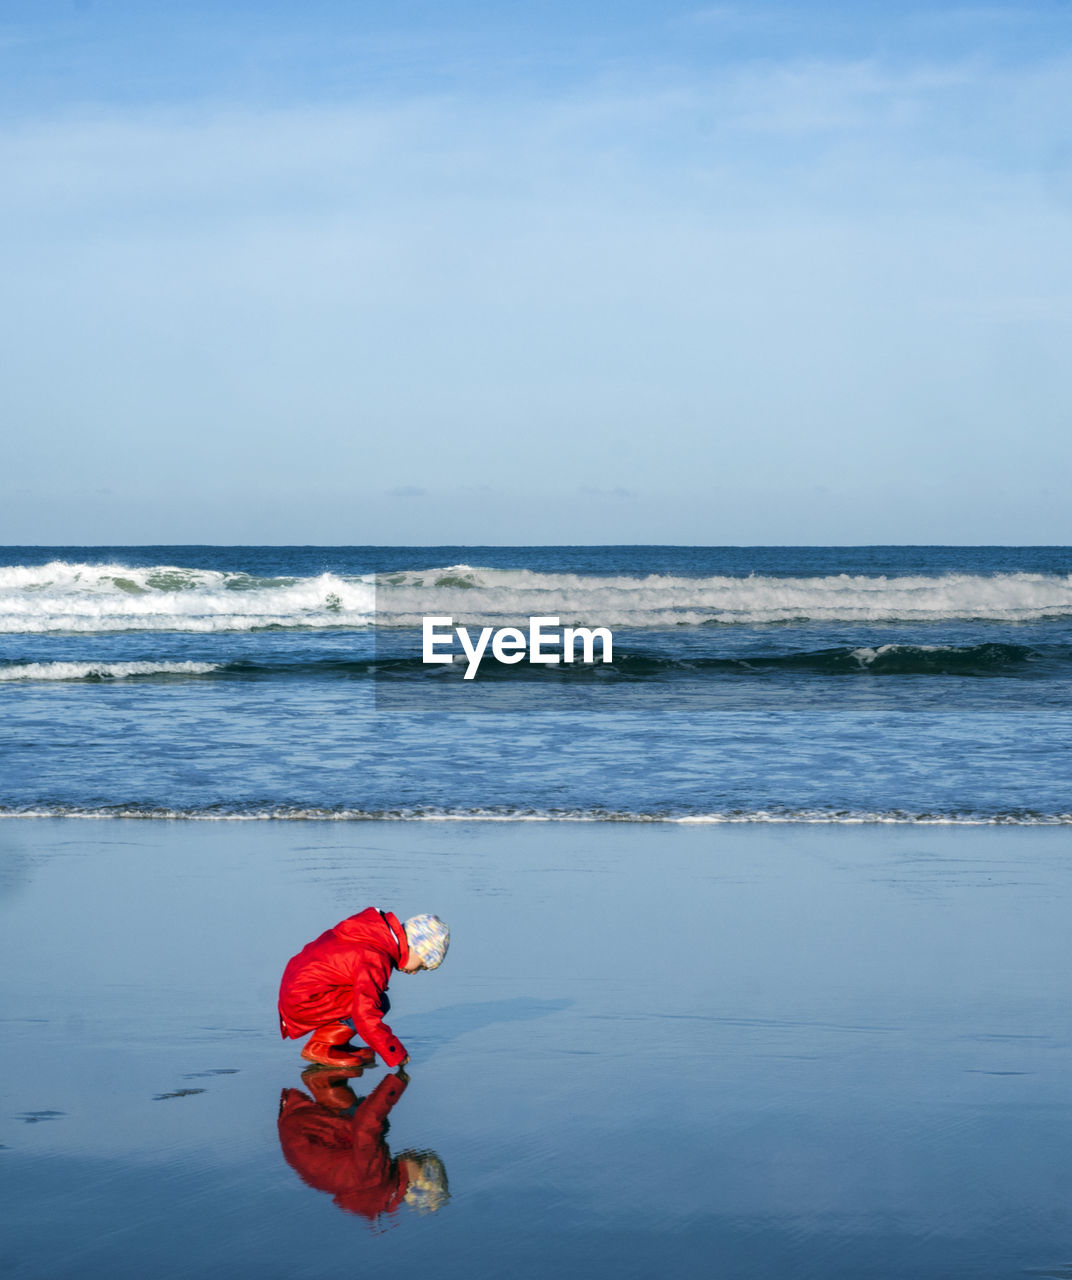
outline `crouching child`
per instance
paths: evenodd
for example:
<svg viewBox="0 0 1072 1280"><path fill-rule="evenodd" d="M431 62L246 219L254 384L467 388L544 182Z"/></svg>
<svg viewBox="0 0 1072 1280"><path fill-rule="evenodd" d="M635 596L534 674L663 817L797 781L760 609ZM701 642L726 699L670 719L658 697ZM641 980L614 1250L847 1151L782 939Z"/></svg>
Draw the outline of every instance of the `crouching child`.
<svg viewBox="0 0 1072 1280"><path fill-rule="evenodd" d="M390 1007L386 987L394 970L411 973L440 966L449 947L449 929L436 915L423 914L412 917L403 925L393 913L371 908L347 918L312 941L287 963L281 982L278 1009L282 1037L295 1039L311 1034L300 1055L308 1061L332 1067L366 1067L377 1053L390 1068L406 1065L410 1058L405 1048L383 1020ZM348 1043L355 1032L368 1048Z"/></svg>

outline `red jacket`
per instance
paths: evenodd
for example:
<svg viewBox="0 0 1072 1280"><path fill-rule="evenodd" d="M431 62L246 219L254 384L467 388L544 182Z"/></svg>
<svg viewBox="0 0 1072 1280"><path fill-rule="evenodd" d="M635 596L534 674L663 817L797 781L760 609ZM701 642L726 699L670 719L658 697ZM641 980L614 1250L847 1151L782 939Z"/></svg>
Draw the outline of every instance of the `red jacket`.
<svg viewBox="0 0 1072 1280"><path fill-rule="evenodd" d="M334 1114L297 1089L284 1089L278 1124L280 1142L285 1159L308 1186L333 1194L340 1209L374 1220L381 1214L393 1212L401 1203L409 1186L405 1167L392 1159L384 1138L388 1113L403 1091L406 1084L395 1075L386 1076L370 1096L359 1104L351 1117Z"/></svg>
<svg viewBox="0 0 1072 1280"><path fill-rule="evenodd" d="M382 1019L389 1006L386 990L392 971L408 962L410 952L403 927L394 914L371 908L346 919L309 944L288 962L282 978L279 997L280 1028L284 1038L297 1038L327 1024L351 1017L358 1035L393 1068L407 1057L405 1048Z"/></svg>

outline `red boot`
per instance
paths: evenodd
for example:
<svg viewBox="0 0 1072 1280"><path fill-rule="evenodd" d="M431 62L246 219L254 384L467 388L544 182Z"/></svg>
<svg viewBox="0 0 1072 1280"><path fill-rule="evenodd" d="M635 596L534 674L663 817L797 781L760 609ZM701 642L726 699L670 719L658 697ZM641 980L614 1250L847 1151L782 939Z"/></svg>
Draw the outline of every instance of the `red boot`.
<svg viewBox="0 0 1072 1280"><path fill-rule="evenodd" d="M301 1057L308 1061L328 1066L350 1068L368 1066L375 1058L373 1051L363 1046L359 1047L348 1044L353 1031L344 1023L336 1022L315 1029L301 1053Z"/></svg>

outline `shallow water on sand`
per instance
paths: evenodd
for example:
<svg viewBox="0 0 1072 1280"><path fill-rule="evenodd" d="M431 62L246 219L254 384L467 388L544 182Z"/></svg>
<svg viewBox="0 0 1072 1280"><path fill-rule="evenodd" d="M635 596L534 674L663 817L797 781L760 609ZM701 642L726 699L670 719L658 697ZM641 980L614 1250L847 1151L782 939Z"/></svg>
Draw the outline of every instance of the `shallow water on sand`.
<svg viewBox="0 0 1072 1280"><path fill-rule="evenodd" d="M5 1207L0 1267L10 1277L320 1276L412 1267L441 1276L655 1276L690 1268L725 1277L983 1277L1072 1274L1072 1144L1068 838L1060 828L682 827L584 824L378 824L13 820L0 823L0 964L4 969L0 1183ZM364 905L438 912L453 925L452 954L439 972L393 980L391 1023L412 1053L411 1081L391 1113L383 1166L406 1149L434 1150L447 1170L450 1201L423 1215L404 1205L376 1219L303 1181L282 1151L277 1118L282 1090L306 1088L296 1047L277 1038L274 993L284 960L323 928ZM354 1082L355 1094L369 1095L386 1075L379 1067Z"/></svg>

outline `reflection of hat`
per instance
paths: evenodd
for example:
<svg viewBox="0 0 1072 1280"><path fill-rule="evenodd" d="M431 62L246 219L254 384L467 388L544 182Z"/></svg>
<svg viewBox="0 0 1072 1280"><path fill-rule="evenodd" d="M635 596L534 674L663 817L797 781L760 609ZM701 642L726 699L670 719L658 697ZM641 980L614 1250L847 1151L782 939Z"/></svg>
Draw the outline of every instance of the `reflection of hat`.
<svg viewBox="0 0 1072 1280"><path fill-rule="evenodd" d="M434 914L420 914L405 921L404 928L410 950L415 952L426 968L435 969L441 964L448 950L450 938L448 926Z"/></svg>
<svg viewBox="0 0 1072 1280"><path fill-rule="evenodd" d="M412 1161L419 1166L417 1173L411 1175L404 1199L408 1207L421 1214L435 1213L450 1199L446 1170L442 1161L433 1150L419 1151L406 1151L398 1158Z"/></svg>

